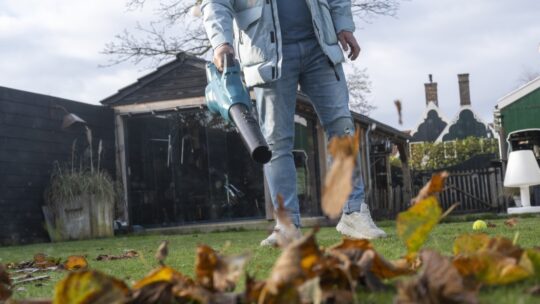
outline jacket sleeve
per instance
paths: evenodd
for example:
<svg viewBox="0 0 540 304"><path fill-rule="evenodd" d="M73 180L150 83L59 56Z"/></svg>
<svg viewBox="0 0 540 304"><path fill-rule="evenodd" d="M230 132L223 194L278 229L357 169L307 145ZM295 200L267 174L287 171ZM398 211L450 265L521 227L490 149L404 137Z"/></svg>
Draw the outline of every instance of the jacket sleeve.
<svg viewBox="0 0 540 304"><path fill-rule="evenodd" d="M337 33L344 31L354 32L355 28L352 13L351 4L351 0L328 0L329 5L331 14L336 32Z"/></svg>
<svg viewBox="0 0 540 304"><path fill-rule="evenodd" d="M203 16L203 21L206 32L211 44L214 49L223 44L226 43L233 45L233 15L234 17L233 4L234 0L202 0L201 9Z"/></svg>

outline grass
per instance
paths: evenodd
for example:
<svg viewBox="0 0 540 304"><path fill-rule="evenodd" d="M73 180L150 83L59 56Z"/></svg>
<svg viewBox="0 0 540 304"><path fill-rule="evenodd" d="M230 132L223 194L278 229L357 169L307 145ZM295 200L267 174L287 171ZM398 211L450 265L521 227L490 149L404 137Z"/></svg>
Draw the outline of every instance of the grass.
<svg viewBox="0 0 540 304"><path fill-rule="evenodd" d="M194 274L195 251L197 244L207 244L228 254L251 252L251 257L247 270L251 273L255 273L258 278L266 278L281 250L270 248L261 248L257 245L268 233L264 231L237 231L201 234L177 235L122 236L106 239L26 245L0 248L0 263L17 262L31 259L35 253L42 252L50 256L64 258L70 255L86 255L91 267L121 279L130 284L139 279L157 266L153 257L156 249L162 240L166 239L170 240L167 264L190 276ZM540 246L540 217L521 218L516 228L509 228L504 225L504 219L489 220L498 226L485 231L492 236L499 235L514 239L517 235L517 243L524 248ZM506 286L483 287L480 295L481 303L538 303L540 298L526 294L525 289L539 283L532 280ZM469 221L441 223L435 228L425 246L450 255L455 237L471 231L472 221L469 217ZM16 286L14 298L52 298L55 283L66 275L64 271L50 272L51 279L43 282ZM405 248L396 236L394 221L386 221L378 224L389 234L389 238L373 241L376 250L390 260L397 258L405 254ZM368 293L360 292L361 303L391 303L395 292ZM120 254L127 249L133 249L142 253L139 258L111 261L96 261L95 258L100 254ZM340 241L340 237L334 228L322 228L317 235L318 243L323 246L329 246ZM243 283L239 288L243 289Z"/></svg>

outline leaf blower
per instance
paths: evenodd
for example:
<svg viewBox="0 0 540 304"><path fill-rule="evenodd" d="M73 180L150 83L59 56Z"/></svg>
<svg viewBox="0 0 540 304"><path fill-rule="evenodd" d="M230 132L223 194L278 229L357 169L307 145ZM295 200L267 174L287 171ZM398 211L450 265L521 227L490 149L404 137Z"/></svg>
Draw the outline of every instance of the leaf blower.
<svg viewBox="0 0 540 304"><path fill-rule="evenodd" d="M226 54L224 57L224 70L221 74L213 63L206 64L206 73L208 81L205 92L206 102L208 109L215 114L219 114L228 122L232 122L236 127L241 137L253 160L262 164L267 163L271 158L271 152L262 134L258 123L253 115L251 99L247 90L240 76L241 71L239 63L235 60L232 54Z"/></svg>

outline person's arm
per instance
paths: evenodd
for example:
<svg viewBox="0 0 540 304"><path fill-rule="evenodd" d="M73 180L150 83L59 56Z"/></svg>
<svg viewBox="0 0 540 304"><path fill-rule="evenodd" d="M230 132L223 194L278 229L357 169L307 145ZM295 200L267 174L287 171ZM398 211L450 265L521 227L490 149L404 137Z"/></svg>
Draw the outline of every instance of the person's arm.
<svg viewBox="0 0 540 304"><path fill-rule="evenodd" d="M358 56L360 52L360 47L353 34L355 28L351 6L351 0L328 0L330 11L338 39L344 51L346 52L350 49L348 56L351 60L355 60Z"/></svg>
<svg viewBox="0 0 540 304"><path fill-rule="evenodd" d="M336 32L338 34L343 31L351 32L351 33L355 31L355 25L353 19L351 5L351 0L328 0L329 8L330 6L330 11Z"/></svg>
<svg viewBox="0 0 540 304"><path fill-rule="evenodd" d="M229 53L234 53L233 46L233 19L234 11L232 6L233 0L202 0L201 9L203 16L203 22L207 35L214 50L214 62L219 70L222 70L223 62L223 55Z"/></svg>

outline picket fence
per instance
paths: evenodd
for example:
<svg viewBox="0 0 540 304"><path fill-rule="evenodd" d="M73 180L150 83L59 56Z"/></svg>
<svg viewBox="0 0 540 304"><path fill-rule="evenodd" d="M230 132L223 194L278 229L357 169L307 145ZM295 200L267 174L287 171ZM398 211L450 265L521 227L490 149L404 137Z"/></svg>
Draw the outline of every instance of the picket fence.
<svg viewBox="0 0 540 304"><path fill-rule="evenodd" d="M446 209L455 203L459 203L459 205L452 213L459 214L485 212L504 212L511 202L511 198L504 194L502 167L491 167L490 168L455 171L449 171L450 175L446 182L445 188L438 196L442 208ZM373 194L373 201L371 208L374 214L380 218L393 218L400 212L409 208L410 201L405 197L402 185L391 188L392 194L385 189L376 189ZM412 192L415 196L419 191L429 180L433 172L412 172L413 179Z"/></svg>

